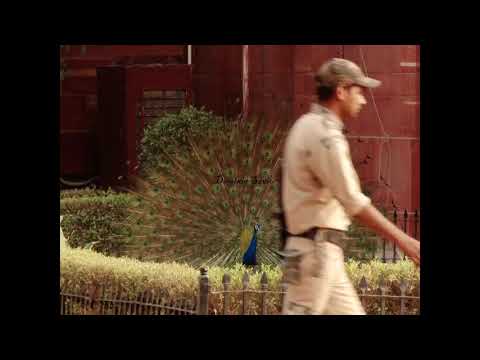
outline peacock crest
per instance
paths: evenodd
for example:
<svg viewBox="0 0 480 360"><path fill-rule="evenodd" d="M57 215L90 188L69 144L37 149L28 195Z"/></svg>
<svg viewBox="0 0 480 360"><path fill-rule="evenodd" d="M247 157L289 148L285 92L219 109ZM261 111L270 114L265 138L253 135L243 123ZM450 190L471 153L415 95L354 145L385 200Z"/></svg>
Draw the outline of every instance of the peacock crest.
<svg viewBox="0 0 480 360"><path fill-rule="evenodd" d="M201 139L189 140L190 150L180 154L164 154L167 161L152 169L148 169L141 178L136 178L134 187L128 190L136 194L142 205L132 210L131 220L134 225L130 243L129 254L135 253L146 260L186 262L193 266L225 266L241 263L247 265L276 264L280 261L277 252L279 247L280 225L274 215L280 211L278 202L280 187L278 173L282 148L290 123L280 121L274 124L257 118L249 120L223 120L219 127L207 131Z"/></svg>

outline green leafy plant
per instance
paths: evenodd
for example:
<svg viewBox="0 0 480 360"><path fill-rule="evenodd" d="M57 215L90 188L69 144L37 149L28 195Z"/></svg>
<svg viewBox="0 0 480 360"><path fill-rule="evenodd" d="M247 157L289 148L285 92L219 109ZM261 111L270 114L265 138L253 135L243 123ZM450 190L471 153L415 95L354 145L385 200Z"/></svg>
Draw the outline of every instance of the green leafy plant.
<svg viewBox="0 0 480 360"><path fill-rule="evenodd" d="M377 252L381 239L375 232L355 221L353 221L348 230L346 236L350 239L347 242L345 252L346 257L356 260L375 260ZM387 210L382 207L377 207L384 216L387 216ZM368 196L371 196L371 193L368 189L363 192Z"/></svg>
<svg viewBox="0 0 480 360"><path fill-rule="evenodd" d="M153 121L145 127L144 135L141 141L139 157L142 171L162 165L171 163L169 158L165 153L175 157L177 155L184 154L190 150L189 141L194 141L203 136L211 129L218 129L221 125L221 118L215 115L211 112L207 112L202 108L198 109L192 106L181 109L179 113L166 113Z"/></svg>
<svg viewBox="0 0 480 360"><path fill-rule="evenodd" d="M279 223L273 214L278 213L279 183L275 176L280 165L280 157L289 123L285 122L270 123L261 118L233 120L226 119L218 122L195 139L193 136L183 140L176 140L176 149L171 151L174 155L160 149L163 158L151 150L152 158L158 157L158 164L144 169L131 192L147 201L143 213L144 224L143 230L150 228L150 232L141 231L134 234L147 242L148 260L186 262L191 265L224 265L241 262L246 248L241 248L241 234L259 224L261 229L257 234L257 262L275 264L280 261L277 251L280 245ZM142 242L136 242L138 254L146 249ZM132 246L130 255L138 256ZM166 133L158 133L155 137L161 138ZM146 133L145 138L151 138L153 133ZM182 134L177 128L176 133Z"/></svg>
<svg viewBox="0 0 480 360"><path fill-rule="evenodd" d="M141 261L125 257L118 258L106 256L91 250L66 247L61 253L60 272L61 288L72 289L93 285L105 287L107 298L115 289L120 288L129 296L134 296L139 293L153 291L163 296L174 299L193 299L198 295L199 271L189 265L172 262L158 263ZM346 271L356 289L360 294L360 281L364 276L368 283L367 293L376 293L382 277L389 288L390 293L399 294L398 285L403 279L407 284L407 294L418 295L420 276L419 270L411 261L400 261L395 264L374 261L365 263L349 260L346 264ZM261 276L265 272L268 278L268 291L281 291L282 271L279 266L262 265L256 271L239 264L227 267L212 266L208 270L209 282L211 292L223 291L223 278L226 273L230 276L230 290L241 290L243 286L242 280L245 273L249 274L249 289L259 290L261 286ZM281 294L269 294L266 299L267 314L279 314L281 310ZM219 313L223 310L222 294L211 294L209 305L211 313ZM260 314L260 296L250 295L249 314ZM230 311L238 314L242 303L242 294L232 294ZM379 300L371 299L366 302L366 310L368 314L379 314ZM386 309L387 313L398 313L398 301L388 300ZM418 301L409 305L409 312L418 313Z"/></svg>
<svg viewBox="0 0 480 360"><path fill-rule="evenodd" d="M375 258L376 252L378 247L378 243L377 236L374 232L354 222L349 228L346 235L349 239L346 244L345 255L348 258L363 260L370 260Z"/></svg>
<svg viewBox="0 0 480 360"><path fill-rule="evenodd" d="M60 206L61 213L64 217L61 225L69 246L76 247L92 248L106 254L118 254L128 243L132 233L132 227L130 221L130 211L138 206L138 203L133 196L126 194L116 193L110 190L106 191L86 190L82 190L81 193L77 192L67 194L73 196L69 197L65 194L61 195Z"/></svg>
<svg viewBox="0 0 480 360"><path fill-rule="evenodd" d="M83 198L92 197L105 196L117 194L118 193L110 188L105 190L96 188L94 185L89 187L82 188L76 189L72 189L64 190L60 191L60 200L64 199Z"/></svg>

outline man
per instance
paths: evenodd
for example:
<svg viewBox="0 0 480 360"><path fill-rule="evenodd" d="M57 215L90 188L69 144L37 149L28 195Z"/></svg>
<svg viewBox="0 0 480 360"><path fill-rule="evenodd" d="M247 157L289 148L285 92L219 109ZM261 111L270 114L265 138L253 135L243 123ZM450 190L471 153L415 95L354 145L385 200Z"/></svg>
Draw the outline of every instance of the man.
<svg viewBox="0 0 480 360"><path fill-rule="evenodd" d="M365 311L345 271L343 250L344 234L353 219L370 228L380 236L394 243L418 265L420 260L420 243L403 232L381 214L361 191L358 177L353 166L347 141L343 133L344 121L356 118L366 101L363 92L365 88L373 88L380 85L380 81L365 76L357 65L347 60L334 58L322 65L315 78L318 103L312 104L311 111L298 119L290 131L285 144L282 174L282 203L288 235L285 248L286 259L285 276L287 291L283 306L283 314L335 314L364 315Z"/></svg>

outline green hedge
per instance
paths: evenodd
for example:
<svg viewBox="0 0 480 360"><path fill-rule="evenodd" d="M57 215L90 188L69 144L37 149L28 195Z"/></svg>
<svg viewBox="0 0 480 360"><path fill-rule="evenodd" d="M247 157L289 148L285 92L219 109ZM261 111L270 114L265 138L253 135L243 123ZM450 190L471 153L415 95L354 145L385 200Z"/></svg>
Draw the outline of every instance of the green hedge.
<svg viewBox="0 0 480 360"><path fill-rule="evenodd" d="M131 234L131 227L129 223L130 209L139 205L130 194L115 193L111 191L84 190L79 192L70 192L61 196L60 205L60 215L64 216L62 224L62 228L69 245L73 247L91 247L105 254L116 254L121 251L128 242Z"/></svg>
<svg viewBox="0 0 480 360"><path fill-rule="evenodd" d="M130 296L134 296L141 292L154 290L162 296L175 299L194 299L198 294L198 282L199 272L190 266L174 263L163 263L143 262L129 258L115 258L106 256L91 250L81 249L74 249L67 247L61 251L61 284L70 284L69 288L88 286L94 284L111 288L121 286ZM403 278L410 284L407 292L414 295L418 293L419 271L411 261L400 261L395 264L384 264L378 261L363 263L348 261L346 266L347 272L357 289L361 278L365 277L370 286L368 292L374 292L379 285L379 280L382 275L389 284L393 293L398 293L397 284ZM225 273L229 273L231 277L231 289L236 290L242 289L242 276L248 271L250 276L250 288L260 289L260 281L262 272L266 272L269 282L269 290L280 290L281 272L279 267L262 266L258 272L246 270L241 264L229 269L214 267L209 269L208 274L212 291L218 291L223 289L222 278ZM279 295L267 297L267 313L272 314L279 314L281 306ZM219 313L222 309L222 296L213 294L210 298L210 311ZM250 314L256 314L260 313L260 300L258 296L251 295ZM238 313L241 305L241 295L235 295L231 300L231 312ZM379 310L379 301L369 300L366 309L368 314L376 314ZM387 311L398 311L398 306L392 302L387 302ZM412 304L410 311L416 313L419 304Z"/></svg>
<svg viewBox="0 0 480 360"><path fill-rule="evenodd" d="M143 137L141 141L139 158L142 171L169 162L168 158L164 155L164 151L170 155L182 153L190 149L189 141L204 136L207 130L217 128L222 125L221 118L215 115L211 112L207 112L202 108L198 109L192 106L188 106L177 113L166 113L162 116L154 120L145 128Z"/></svg>
<svg viewBox="0 0 480 360"><path fill-rule="evenodd" d="M92 197L112 195L116 194L116 192L110 188L106 190L99 189L93 186L89 187L77 189L72 189L64 190L60 191L60 199L66 199Z"/></svg>

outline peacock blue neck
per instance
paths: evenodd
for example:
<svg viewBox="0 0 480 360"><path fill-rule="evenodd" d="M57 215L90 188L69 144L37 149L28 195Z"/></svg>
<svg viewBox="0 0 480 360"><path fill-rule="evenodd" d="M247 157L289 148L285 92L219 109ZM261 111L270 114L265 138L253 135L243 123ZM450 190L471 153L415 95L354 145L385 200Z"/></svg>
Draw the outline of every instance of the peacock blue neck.
<svg viewBox="0 0 480 360"><path fill-rule="evenodd" d="M254 231L248 248L243 257L243 265L249 266L253 266L257 265L256 258L257 238L257 229L258 228L254 227Z"/></svg>

